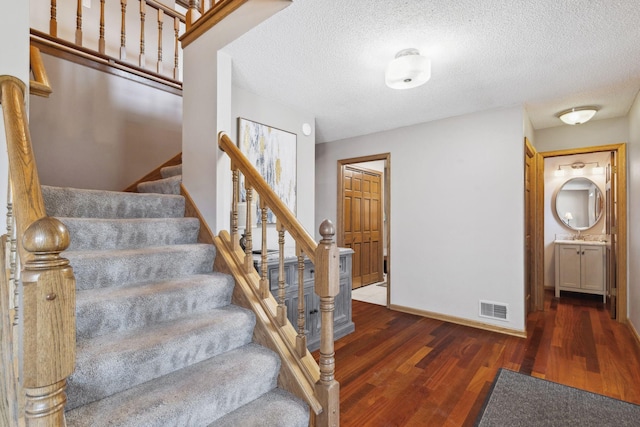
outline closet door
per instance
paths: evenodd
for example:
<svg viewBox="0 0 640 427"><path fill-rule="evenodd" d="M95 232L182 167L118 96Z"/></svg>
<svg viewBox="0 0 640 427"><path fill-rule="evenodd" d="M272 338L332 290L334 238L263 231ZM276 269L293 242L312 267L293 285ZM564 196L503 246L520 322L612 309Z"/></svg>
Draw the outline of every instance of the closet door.
<svg viewBox="0 0 640 427"><path fill-rule="evenodd" d="M347 164L344 168L343 177L343 246L354 250L352 261L352 285L353 289L373 283L379 282L383 280L382 205L381 173Z"/></svg>

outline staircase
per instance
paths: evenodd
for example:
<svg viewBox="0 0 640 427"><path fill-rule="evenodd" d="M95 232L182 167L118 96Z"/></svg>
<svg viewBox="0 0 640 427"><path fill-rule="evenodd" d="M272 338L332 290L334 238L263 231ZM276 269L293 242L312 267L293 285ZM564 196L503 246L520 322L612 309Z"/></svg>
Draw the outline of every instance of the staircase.
<svg viewBox="0 0 640 427"><path fill-rule="evenodd" d="M181 166L163 170L163 180L139 184L139 194L42 186L47 215L61 219L70 231L71 245L62 255L70 260L76 279L77 358L75 371L68 381L67 426L309 426L309 407L303 402L276 386L281 361L274 352L251 342L256 319L254 313L230 303L235 280L230 276L212 270L216 251L213 245L197 243L199 220L184 217L185 199L180 194Z"/></svg>

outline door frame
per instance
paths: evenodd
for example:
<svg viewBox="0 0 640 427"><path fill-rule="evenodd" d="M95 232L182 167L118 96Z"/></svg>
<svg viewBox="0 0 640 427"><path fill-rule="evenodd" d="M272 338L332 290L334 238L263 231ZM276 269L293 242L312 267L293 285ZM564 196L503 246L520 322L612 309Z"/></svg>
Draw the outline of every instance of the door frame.
<svg viewBox="0 0 640 427"><path fill-rule="evenodd" d="M385 247L387 255L387 269L386 278L387 284L386 288L387 292L386 305L388 309L390 306L391 272L391 235L390 231L391 215L391 155L388 151L387 153L376 154L346 159L341 159L337 161L337 216L337 243L341 248L344 244L344 236L343 232L344 224L344 194L343 189L344 183L343 176L345 166L350 164L384 160L384 178L383 191L384 205L383 209L384 217L383 223L384 233L383 240L386 236L386 245Z"/></svg>
<svg viewBox="0 0 640 427"><path fill-rule="evenodd" d="M618 158L616 187L618 198L617 208L618 228L618 243L617 286L617 313L616 320L625 324L627 320L627 262L628 254L627 243L628 239L627 230L627 172L626 143L551 151L538 153L543 161L538 162L536 181L537 192L536 215L538 220L535 225L540 227L535 235L537 248L536 255L537 270L539 274L544 267L544 158L580 154L585 154L601 152L615 152ZM538 284L540 293L544 293L544 283L541 279Z"/></svg>
<svg viewBox="0 0 640 427"><path fill-rule="evenodd" d="M543 159L527 137L524 138L525 157L531 158L531 164L529 173L530 187L529 212L525 212L525 223L528 216L531 223L529 223L531 239L530 244L531 246L528 261L525 253L525 264L524 268L529 270L531 286L530 292L531 292L529 304L525 308L525 313L544 310L544 283L542 279L544 276L544 256L543 243L540 245L540 239L544 243L544 224L539 222L540 214L538 207L543 201L544 192L538 181L538 169L539 165L543 164ZM525 285L525 304L527 304L526 297L526 282ZM539 261L540 254L542 254L542 262ZM542 198L539 198L539 194L542 194Z"/></svg>

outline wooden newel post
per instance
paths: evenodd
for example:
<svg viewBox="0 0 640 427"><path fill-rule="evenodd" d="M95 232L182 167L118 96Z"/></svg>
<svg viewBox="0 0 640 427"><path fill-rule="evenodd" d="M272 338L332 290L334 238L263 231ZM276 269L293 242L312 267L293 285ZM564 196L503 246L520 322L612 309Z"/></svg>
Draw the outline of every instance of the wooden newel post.
<svg viewBox="0 0 640 427"><path fill-rule="evenodd" d="M339 292L339 250L333 239L335 228L331 221L325 220L320 226L319 231L323 238L319 243L316 252L316 267L315 292L320 298L321 332L319 366L320 370L320 378L316 385L316 393L323 407L323 411L318 417L318 426L339 426L339 383L335 380L334 335L333 327L334 321L335 298Z"/></svg>
<svg viewBox="0 0 640 427"><path fill-rule="evenodd" d="M68 260L59 255L69 246L69 235L65 226L55 218L45 217L36 221L27 228L23 238L23 248L33 256L25 263L22 279L24 299L23 310L23 385L26 394L25 409L25 420L28 427L66 426L64 415L66 380L74 370L75 362L76 327L75 316L75 279Z"/></svg>

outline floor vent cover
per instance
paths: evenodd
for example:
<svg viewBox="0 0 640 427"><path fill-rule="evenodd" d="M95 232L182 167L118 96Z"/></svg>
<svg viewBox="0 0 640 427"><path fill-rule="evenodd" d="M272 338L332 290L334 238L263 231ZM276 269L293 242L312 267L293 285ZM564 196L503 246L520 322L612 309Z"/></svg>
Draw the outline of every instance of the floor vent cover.
<svg viewBox="0 0 640 427"><path fill-rule="evenodd" d="M499 320L508 321L508 305L503 303L499 303L480 300L480 317L490 318Z"/></svg>

